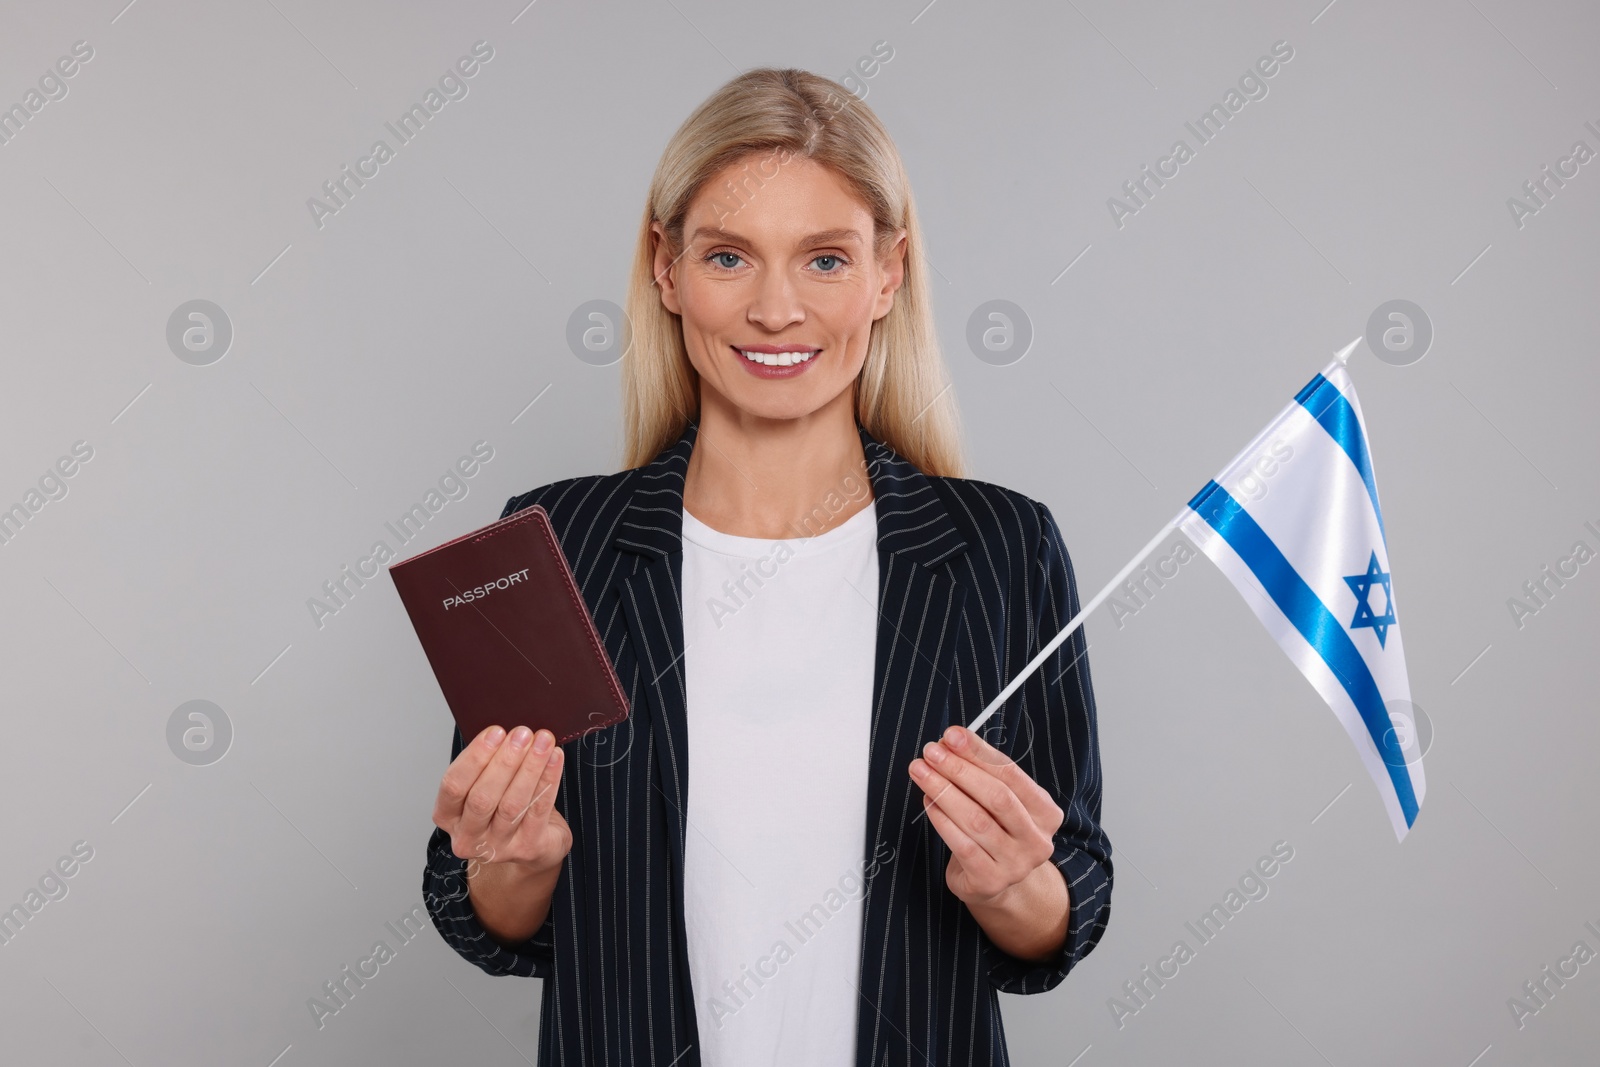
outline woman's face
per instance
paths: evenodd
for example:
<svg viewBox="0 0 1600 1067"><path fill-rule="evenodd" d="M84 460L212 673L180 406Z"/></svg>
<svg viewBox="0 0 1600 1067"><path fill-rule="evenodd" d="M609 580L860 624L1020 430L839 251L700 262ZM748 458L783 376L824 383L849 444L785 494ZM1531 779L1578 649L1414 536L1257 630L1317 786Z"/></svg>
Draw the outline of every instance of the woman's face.
<svg viewBox="0 0 1600 1067"><path fill-rule="evenodd" d="M658 236L654 266L665 308L680 316L689 359L701 377L701 407L716 401L761 418L792 419L810 415L850 390L865 360L872 323L887 314L903 278L904 232L899 233L884 263L874 257L872 215L835 172L805 157L765 153L735 162L706 183L691 204L684 226L685 249L675 262ZM763 366L745 353L780 364ZM737 200L727 183L741 190Z"/></svg>

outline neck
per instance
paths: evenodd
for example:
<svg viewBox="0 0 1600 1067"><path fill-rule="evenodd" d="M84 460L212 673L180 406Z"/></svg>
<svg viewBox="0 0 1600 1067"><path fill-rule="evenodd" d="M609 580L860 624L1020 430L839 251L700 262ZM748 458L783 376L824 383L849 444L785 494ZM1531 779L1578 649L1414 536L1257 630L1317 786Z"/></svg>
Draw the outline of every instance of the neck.
<svg viewBox="0 0 1600 1067"><path fill-rule="evenodd" d="M793 419L764 418L738 409L703 385L699 426L685 476L684 507L696 518L717 530L738 536L771 539L814 536L836 527L872 503L871 484L854 416L853 389L813 413Z"/></svg>

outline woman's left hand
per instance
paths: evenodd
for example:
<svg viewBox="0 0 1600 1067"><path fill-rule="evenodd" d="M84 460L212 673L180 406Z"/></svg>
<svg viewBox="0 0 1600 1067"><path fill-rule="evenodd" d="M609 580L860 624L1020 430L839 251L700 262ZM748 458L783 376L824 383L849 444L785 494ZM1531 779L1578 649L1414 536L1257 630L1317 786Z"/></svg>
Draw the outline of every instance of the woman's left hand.
<svg viewBox="0 0 1600 1067"><path fill-rule="evenodd" d="M993 905L1053 856L1053 836L1064 821L1064 813L1049 793L1022 770L1014 761L964 726L951 726L940 741L927 743L923 756L910 764L911 779L924 791L923 804L928 817L952 852L945 879L952 893L969 905Z"/></svg>

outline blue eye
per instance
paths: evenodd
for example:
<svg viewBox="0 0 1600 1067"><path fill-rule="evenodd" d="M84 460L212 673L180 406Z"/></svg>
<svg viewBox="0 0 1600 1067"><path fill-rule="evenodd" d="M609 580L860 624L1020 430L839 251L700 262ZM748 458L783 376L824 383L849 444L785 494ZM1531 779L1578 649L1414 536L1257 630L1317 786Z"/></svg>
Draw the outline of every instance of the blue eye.
<svg viewBox="0 0 1600 1067"><path fill-rule="evenodd" d="M719 250L705 255L704 261L723 271L733 272L743 260L739 254L728 250ZM836 254L829 253L813 257L812 264L825 263L817 273L829 274L842 272L843 267L847 264L843 257Z"/></svg>

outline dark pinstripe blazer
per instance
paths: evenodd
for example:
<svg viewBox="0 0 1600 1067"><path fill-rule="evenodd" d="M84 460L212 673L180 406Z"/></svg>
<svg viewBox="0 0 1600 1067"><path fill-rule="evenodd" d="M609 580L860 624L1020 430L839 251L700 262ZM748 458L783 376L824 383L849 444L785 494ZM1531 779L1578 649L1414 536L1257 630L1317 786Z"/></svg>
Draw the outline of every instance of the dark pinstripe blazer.
<svg viewBox="0 0 1600 1067"><path fill-rule="evenodd" d="M949 850L926 817L907 765L950 724L969 722L1079 609L1073 569L1049 508L1012 490L975 480L927 476L858 426L877 505L879 597L866 828L868 870L859 973L857 1066L1008 1064L997 992L1036 993L1054 988L1099 940L1109 916L1112 875L1110 842L1100 826L1101 785L1095 710L1082 629L1062 644L986 724L982 733L1054 795L1066 814L1052 858L1070 886L1072 908L1067 942L1057 958L1040 964L1014 958L997 948L944 882ZM700 1053L685 942L683 871L687 790L685 685L680 581L682 494L698 424L691 421L679 440L642 468L555 482L509 500L504 515L538 503L545 507L630 701L630 718L569 743L557 804L574 834L546 922L526 943L502 947L477 922L447 834L435 828L428 844L423 895L439 933L456 951L488 973L543 978L538 1062L543 1065L699 1065ZM457 729L451 759L464 746Z"/></svg>

